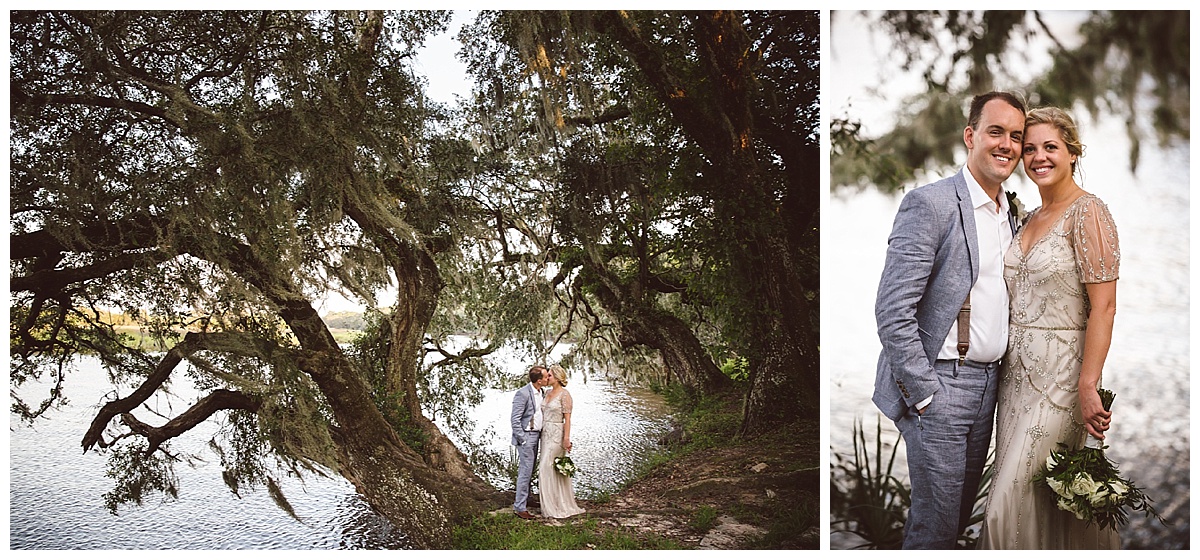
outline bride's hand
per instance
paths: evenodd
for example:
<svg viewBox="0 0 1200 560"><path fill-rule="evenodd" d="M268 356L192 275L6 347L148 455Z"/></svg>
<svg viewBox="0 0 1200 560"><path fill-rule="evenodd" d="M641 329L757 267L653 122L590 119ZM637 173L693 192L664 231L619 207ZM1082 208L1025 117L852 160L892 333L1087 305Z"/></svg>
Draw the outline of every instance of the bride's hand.
<svg viewBox="0 0 1200 560"><path fill-rule="evenodd" d="M570 452L572 448L572 443L568 440L564 440L562 446L565 451Z"/></svg>
<svg viewBox="0 0 1200 560"><path fill-rule="evenodd" d="M1103 432L1109 429L1111 420L1111 411L1105 411L1098 393L1094 391L1081 390L1079 393L1080 403L1084 424L1089 434L1102 441L1105 437Z"/></svg>

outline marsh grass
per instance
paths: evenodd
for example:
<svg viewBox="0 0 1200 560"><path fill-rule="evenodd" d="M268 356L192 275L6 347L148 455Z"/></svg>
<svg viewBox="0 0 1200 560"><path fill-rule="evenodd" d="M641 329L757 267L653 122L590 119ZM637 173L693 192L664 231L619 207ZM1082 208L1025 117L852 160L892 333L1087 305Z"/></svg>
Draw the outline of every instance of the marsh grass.
<svg viewBox="0 0 1200 560"><path fill-rule="evenodd" d="M853 548L899 549L903 542L903 528L911 501L909 485L892 474L897 451L903 438L899 434L891 444L884 445L882 435L881 418L877 416L873 445L869 445L861 418L856 420L853 430L854 456L850 458L840 453L834 453L834 463L831 467L830 493L831 507L831 530L836 533L852 533L866 542ZM993 474L994 450L989 454L968 525L958 539L958 548L974 549Z"/></svg>
<svg viewBox="0 0 1200 560"><path fill-rule="evenodd" d="M853 459L836 452L830 483L831 509L831 531L852 533L867 542L855 548L899 549L903 541L903 527L910 500L908 487L892 474L900 437L886 449L882 437L881 421L878 416L872 453L867 441L861 418L856 419L853 430Z"/></svg>

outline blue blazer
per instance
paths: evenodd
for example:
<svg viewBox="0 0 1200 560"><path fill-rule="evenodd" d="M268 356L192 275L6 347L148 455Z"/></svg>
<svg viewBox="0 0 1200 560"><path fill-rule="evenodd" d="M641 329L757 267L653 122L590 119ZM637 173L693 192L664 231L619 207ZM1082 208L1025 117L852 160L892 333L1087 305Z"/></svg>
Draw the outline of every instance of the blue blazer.
<svg viewBox="0 0 1200 560"><path fill-rule="evenodd" d="M536 406L533 400L533 392L537 390L529 383L528 383L515 393L513 401L510 421L512 429L512 445L517 446L523 445L526 440L527 428L536 411Z"/></svg>
<svg viewBox="0 0 1200 560"><path fill-rule="evenodd" d="M956 175L915 189L906 194L897 213L888 243L887 255L878 290L875 310L878 332L882 346L872 401L892 421L900 420L907 409L934 394L941 387L932 366L979 273L979 254L973 203L961 169ZM1015 233L1015 222L1010 213L1009 222Z"/></svg>

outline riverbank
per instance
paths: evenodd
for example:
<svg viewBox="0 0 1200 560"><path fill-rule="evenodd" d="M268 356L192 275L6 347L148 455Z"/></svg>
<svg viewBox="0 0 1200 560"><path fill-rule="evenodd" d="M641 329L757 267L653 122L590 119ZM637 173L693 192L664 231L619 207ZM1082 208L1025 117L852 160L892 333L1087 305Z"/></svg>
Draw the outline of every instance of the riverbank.
<svg viewBox="0 0 1200 560"><path fill-rule="evenodd" d="M464 549L819 549L819 420L796 420L743 440L735 435L740 417L740 393L733 392L695 405L669 436L671 451L648 465L612 495L578 502L588 513L565 520L542 518L527 522L514 516L509 507L494 511L455 531L454 548ZM530 511L540 513L534 500Z"/></svg>

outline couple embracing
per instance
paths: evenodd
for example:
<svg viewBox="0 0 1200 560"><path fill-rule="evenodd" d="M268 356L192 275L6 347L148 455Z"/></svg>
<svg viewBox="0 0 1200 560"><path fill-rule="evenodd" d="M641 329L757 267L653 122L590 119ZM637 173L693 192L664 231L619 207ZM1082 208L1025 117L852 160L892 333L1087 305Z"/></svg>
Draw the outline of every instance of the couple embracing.
<svg viewBox="0 0 1200 560"><path fill-rule="evenodd" d="M527 510L527 501L530 494L534 464L538 466L539 498L543 517L565 518L585 512L576 504L571 478L557 471L554 460L569 453L573 446L570 439L573 404L572 397L565 388L568 382L565 369L556 364L548 368L534 365L528 371L529 383L515 393L511 412L512 444L518 448L518 472L514 512L517 516L528 520L536 517ZM542 446L539 460L539 442Z"/></svg>
<svg viewBox="0 0 1200 560"><path fill-rule="evenodd" d="M911 487L911 505L905 527L904 549L953 549L972 512L995 424L997 449L979 548L1076 549L1118 548L1118 535L1058 509L1054 499L1031 481L1059 442L1080 448L1088 435L1102 440L1111 420L1098 395L1102 367L1111 341L1119 260L1117 229L1104 202L1081 189L1074 176L1083 150L1075 124L1067 112L1051 107L1029 110L1014 94L991 92L973 98L963 137L967 150L967 164L955 175L910 191L901 202L891 234L875 307L881 346L873 402L895 423L905 439ZM1020 163L1039 190L1043 205L1021 220L1016 202L1001 186Z"/></svg>

